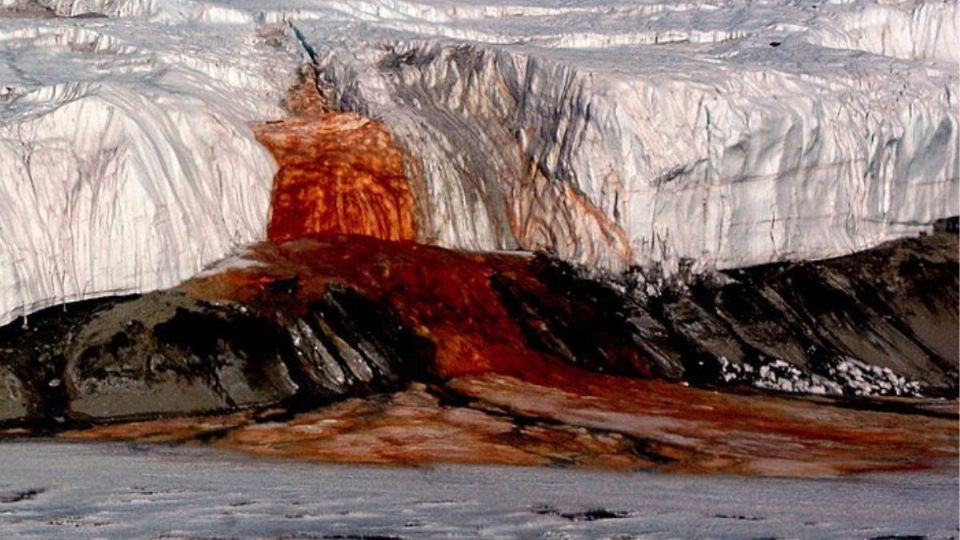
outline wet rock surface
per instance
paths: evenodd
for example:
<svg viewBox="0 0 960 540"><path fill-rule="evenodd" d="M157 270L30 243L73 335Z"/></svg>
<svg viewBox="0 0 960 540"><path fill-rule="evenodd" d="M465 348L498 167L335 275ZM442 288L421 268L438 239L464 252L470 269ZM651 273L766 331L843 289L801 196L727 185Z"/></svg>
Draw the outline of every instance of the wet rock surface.
<svg viewBox="0 0 960 540"><path fill-rule="evenodd" d="M28 405L27 398L23 382L20 378L13 374L9 368L4 367L0 367L0 419L13 419L22 418L26 416L28 412Z"/></svg>
<svg viewBox="0 0 960 540"><path fill-rule="evenodd" d="M958 246L956 234L938 234L892 242L857 255L822 261L755 267L662 282L639 272L622 276L592 276L566 263L538 256L530 266L550 293L522 289L499 276L492 278L508 310L521 326L528 345L588 370L623 375L678 379L706 386L753 386L786 392L843 395L915 395L956 397L958 377Z"/></svg>
<svg viewBox="0 0 960 540"><path fill-rule="evenodd" d="M856 395L930 395L955 397L957 390L958 345L958 264L956 235L942 234L892 242L862 253L825 261L766 266L725 272L718 277L693 279L683 294L672 290L653 299L650 306L688 353L685 374L691 382L744 384L787 391Z"/></svg>

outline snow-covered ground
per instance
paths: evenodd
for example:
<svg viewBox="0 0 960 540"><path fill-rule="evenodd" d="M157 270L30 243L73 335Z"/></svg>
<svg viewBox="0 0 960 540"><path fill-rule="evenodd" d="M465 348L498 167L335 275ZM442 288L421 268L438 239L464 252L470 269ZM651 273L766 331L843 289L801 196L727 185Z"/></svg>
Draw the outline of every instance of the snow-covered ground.
<svg viewBox="0 0 960 540"><path fill-rule="evenodd" d="M548 469L450 466L422 469L328 466L252 459L200 449L36 442L0 444L0 534L8 538L197 538L201 537L340 538L382 537L415 538L839 538L921 535L933 538L956 537L957 478L918 473L825 480L757 479L714 476L669 476Z"/></svg>
<svg viewBox="0 0 960 540"><path fill-rule="evenodd" d="M245 243L263 239L274 163L247 126L249 121L283 117L282 100L304 53L314 59L339 106L383 119L406 151L425 241L469 249L549 249L566 258L613 269L661 261L669 270L688 257L701 269L844 254L923 229L934 219L960 213L957 95L958 27L956 2L840 3L577 0L0 0L0 323L45 306L82 298L171 286Z"/></svg>

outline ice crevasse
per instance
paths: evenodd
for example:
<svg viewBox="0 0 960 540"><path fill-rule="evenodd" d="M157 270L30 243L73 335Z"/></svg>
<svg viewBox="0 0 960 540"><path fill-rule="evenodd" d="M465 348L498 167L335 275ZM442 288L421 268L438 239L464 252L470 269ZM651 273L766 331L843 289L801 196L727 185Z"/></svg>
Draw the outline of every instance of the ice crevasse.
<svg viewBox="0 0 960 540"><path fill-rule="evenodd" d="M541 0L392 0L255 2L248 0L0 0L0 322L66 300L169 287L265 233L275 163L254 138L249 123L284 116L282 100L306 52L337 107L382 120L404 152L422 241L461 249L547 249L560 257L613 270L658 263L669 273L687 262L702 270L845 254L927 229L933 220L960 213L957 90L957 10L954 2L846 3L577 1Z"/></svg>

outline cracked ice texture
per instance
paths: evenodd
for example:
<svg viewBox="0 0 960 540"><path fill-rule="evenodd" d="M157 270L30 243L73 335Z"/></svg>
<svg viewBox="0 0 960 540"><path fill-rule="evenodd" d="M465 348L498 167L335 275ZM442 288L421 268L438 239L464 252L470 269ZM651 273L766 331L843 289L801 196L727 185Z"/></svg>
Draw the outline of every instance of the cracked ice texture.
<svg viewBox="0 0 960 540"><path fill-rule="evenodd" d="M957 9L955 2L855 2L800 5L782 0L759 3L532 0L285 0L268 3L250 0L0 0L4 7L34 5L62 18L100 12L108 19L5 19L0 14L0 206L0 320L66 300L168 287L241 244L264 238L274 163L254 139L247 122L285 116L278 106L296 68L295 43L310 53L339 107L381 120L407 155L405 165L417 203L420 240L467 249L548 249L565 258L617 270L633 264L664 263L668 272L688 257L701 269L841 255L926 229L933 219L958 214Z"/></svg>

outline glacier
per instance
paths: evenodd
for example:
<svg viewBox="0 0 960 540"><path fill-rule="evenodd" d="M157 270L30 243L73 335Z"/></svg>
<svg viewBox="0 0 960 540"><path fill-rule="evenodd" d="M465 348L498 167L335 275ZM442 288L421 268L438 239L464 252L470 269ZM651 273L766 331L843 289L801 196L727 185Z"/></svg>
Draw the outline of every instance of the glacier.
<svg viewBox="0 0 960 540"><path fill-rule="evenodd" d="M269 36L257 36L255 26L203 38L203 28L195 25L169 26L158 32L150 22L101 19L5 18L0 15L0 274L0 322L49 306L69 301L173 286L240 245L263 239L275 165L269 153L256 142L248 124L255 119L280 116L288 70L273 67L297 62L286 50L268 45Z"/></svg>
<svg viewBox="0 0 960 540"><path fill-rule="evenodd" d="M610 0L330 0L0 0L0 323L69 300L171 287L242 246L265 238L275 162L254 138L249 123L288 116L282 102L304 60L315 64L318 81L337 108L382 120L406 154L406 169L417 203L420 241L454 248L546 250L563 258L616 272L638 264L706 270L842 255L925 230L938 218L960 214L960 157L957 134L958 13L955 2L837 2L801 4L784 0L750 3L720 0L707 3Z"/></svg>
<svg viewBox="0 0 960 540"><path fill-rule="evenodd" d="M400 36L394 42L372 48L359 39L346 48L316 46L336 34L330 23L313 20L294 23L320 53L321 77L337 94L341 106L383 119L408 148L424 190L434 240L443 245L476 249L544 249L565 258L616 270L659 262L669 272L689 260L696 270L722 269L770 262L839 256L922 230L932 219L958 213L957 93L957 11L952 3L874 5L869 3L803 6L780 2L758 3L531 2L514 4L485 2L454 8L438 3L395 3L375 14Z"/></svg>

